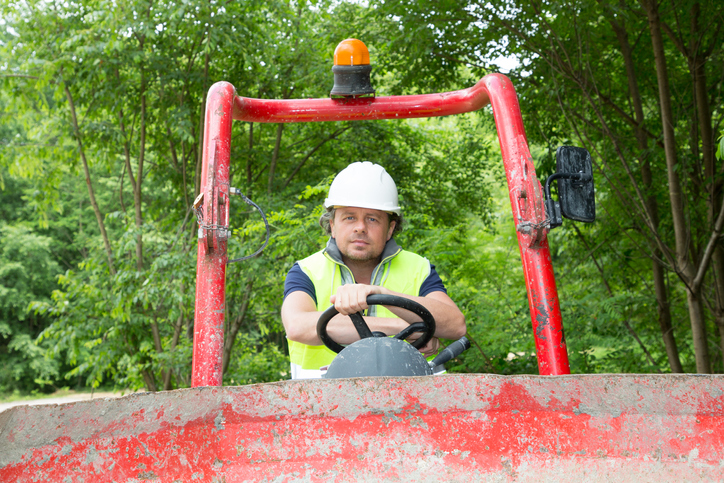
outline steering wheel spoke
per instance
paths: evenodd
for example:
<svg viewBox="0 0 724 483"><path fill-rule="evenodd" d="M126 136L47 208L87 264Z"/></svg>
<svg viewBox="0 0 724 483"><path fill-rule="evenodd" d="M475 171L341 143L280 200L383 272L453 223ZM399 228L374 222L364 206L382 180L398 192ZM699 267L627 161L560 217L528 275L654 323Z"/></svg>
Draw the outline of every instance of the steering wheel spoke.
<svg viewBox="0 0 724 483"><path fill-rule="evenodd" d="M358 313L350 314L350 318L361 339L372 337L374 336L361 313L357 312Z"/></svg>
<svg viewBox="0 0 724 483"><path fill-rule="evenodd" d="M418 322L409 325L408 327L404 329L393 337L397 339L403 340L407 339L412 333L425 331L426 325L422 322Z"/></svg>

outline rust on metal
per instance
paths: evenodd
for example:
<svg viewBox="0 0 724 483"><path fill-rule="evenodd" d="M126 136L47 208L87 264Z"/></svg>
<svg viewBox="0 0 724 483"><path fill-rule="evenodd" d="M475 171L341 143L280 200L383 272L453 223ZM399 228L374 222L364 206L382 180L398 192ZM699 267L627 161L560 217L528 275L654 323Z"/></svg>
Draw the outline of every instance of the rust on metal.
<svg viewBox="0 0 724 483"><path fill-rule="evenodd" d="M237 387L206 387L49 406L17 406L0 414L0 481L35 482L58 481L308 481L468 481L643 482L720 481L724 476L724 376L639 375L537 376L450 375L433 377L294 381Z"/></svg>

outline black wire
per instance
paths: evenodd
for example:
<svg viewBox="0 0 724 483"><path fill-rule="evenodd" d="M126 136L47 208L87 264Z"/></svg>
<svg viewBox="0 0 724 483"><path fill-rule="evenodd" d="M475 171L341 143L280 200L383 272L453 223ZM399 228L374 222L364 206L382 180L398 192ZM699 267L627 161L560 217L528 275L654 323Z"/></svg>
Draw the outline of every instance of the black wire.
<svg viewBox="0 0 724 483"><path fill-rule="evenodd" d="M261 208L256 204L244 195L240 193L238 193L246 203L256 208L260 213L262 217L265 224L266 232L266 238L264 244L256 251L253 254L246 256L230 260L227 261L227 264L238 262L252 258L261 253L268 244L270 236L270 229L269 224L265 215Z"/></svg>

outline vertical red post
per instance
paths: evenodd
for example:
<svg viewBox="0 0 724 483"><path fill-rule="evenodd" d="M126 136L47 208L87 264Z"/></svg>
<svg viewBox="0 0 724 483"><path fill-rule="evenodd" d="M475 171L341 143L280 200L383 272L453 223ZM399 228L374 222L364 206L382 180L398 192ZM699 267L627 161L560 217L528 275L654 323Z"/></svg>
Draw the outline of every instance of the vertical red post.
<svg viewBox="0 0 724 483"><path fill-rule="evenodd" d="M570 370L557 291L547 238L548 228L545 224L544 194L535 172L533 161L529 150L516 93L509 79L499 74L492 74L484 77L492 106L507 177L509 193L524 271L540 375L570 374Z"/></svg>
<svg viewBox="0 0 724 483"><path fill-rule="evenodd" d="M227 253L229 194L229 167L232 118L232 105L235 95L235 88L227 82L218 82L211 87L207 96L204 129L203 158L200 191L203 196L201 217L198 234L197 276L192 373L192 387L205 386L221 386L223 374L222 367L225 309L225 281Z"/></svg>
<svg viewBox="0 0 724 483"><path fill-rule="evenodd" d="M518 232L519 243L526 279L526 284L538 359L539 371L540 375L555 375L570 374L569 362L567 352L567 347L564 334L558 296L547 238L541 241L538 247L525 247L521 240L524 236Z"/></svg>

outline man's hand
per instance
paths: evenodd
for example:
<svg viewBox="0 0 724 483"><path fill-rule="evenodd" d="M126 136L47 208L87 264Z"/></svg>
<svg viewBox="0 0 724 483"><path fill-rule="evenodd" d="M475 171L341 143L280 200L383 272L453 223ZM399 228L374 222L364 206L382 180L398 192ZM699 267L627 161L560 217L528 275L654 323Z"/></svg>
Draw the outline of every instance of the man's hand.
<svg viewBox="0 0 724 483"><path fill-rule="evenodd" d="M339 287L336 294L330 297L330 303L334 304L337 311L343 315L349 315L353 313L361 312L369 307L367 303L367 296L373 294L384 294L390 292L383 287L360 284L348 284ZM437 354L440 346L439 340L434 336L425 346L419 349L422 354L426 357ZM422 334L421 332L411 334L408 338L408 342L413 342L419 338Z"/></svg>
<svg viewBox="0 0 724 483"><path fill-rule="evenodd" d="M432 337L424 347L418 349L426 358L430 356L435 355L439 352L440 344L438 337ZM423 333L421 332L415 332L409 336L406 340L407 342L412 343L421 337Z"/></svg>
<svg viewBox="0 0 724 483"><path fill-rule="evenodd" d="M387 293L383 287L371 285L357 284L347 284L339 287L336 294L330 297L330 301L338 312L343 315L348 315L368 309L367 296L373 294L382 294Z"/></svg>
<svg viewBox="0 0 724 483"><path fill-rule="evenodd" d="M419 349L419 350L426 358L437 354L439 350L440 346L439 341L437 337L432 337L428 343L423 347Z"/></svg>

